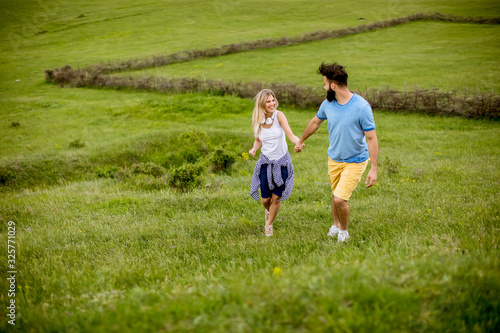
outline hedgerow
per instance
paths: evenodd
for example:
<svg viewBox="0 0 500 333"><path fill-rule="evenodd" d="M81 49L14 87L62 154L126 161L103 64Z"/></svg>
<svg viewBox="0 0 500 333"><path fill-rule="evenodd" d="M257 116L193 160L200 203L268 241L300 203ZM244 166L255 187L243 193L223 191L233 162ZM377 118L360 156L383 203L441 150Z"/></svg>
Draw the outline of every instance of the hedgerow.
<svg viewBox="0 0 500 333"><path fill-rule="evenodd" d="M491 18L448 15L436 13L419 13L400 18L391 19L337 30L318 31L300 36L265 39L226 45L217 48L183 51L166 55L156 55L150 58L134 59L122 62L109 62L79 69L66 65L60 68L48 69L45 72L46 81L60 86L147 90L167 93L204 92L216 95L234 95L244 98L251 98L264 87L276 91L281 102L302 107L318 107L324 99L323 93L314 88L287 82L265 84L261 82L228 82L220 80L189 78L170 78L158 76L136 77L129 75L109 75L118 72L156 67L203 58L208 58L260 49L266 49L334 38L386 28L417 21L440 21L460 23L500 24L500 17ZM421 112L444 115L455 115L473 118L500 119L500 98L496 93L470 92L466 89L442 92L438 88L428 89L416 89L412 91L398 91L387 88L385 89L367 89L359 92L374 108L395 111Z"/></svg>

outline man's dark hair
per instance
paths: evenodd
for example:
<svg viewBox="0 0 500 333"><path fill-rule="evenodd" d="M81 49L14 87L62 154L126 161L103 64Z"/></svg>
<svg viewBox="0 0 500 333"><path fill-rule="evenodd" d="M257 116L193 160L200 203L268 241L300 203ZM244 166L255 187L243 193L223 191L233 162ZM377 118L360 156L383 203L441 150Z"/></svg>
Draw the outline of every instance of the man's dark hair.
<svg viewBox="0 0 500 333"><path fill-rule="evenodd" d="M333 82L340 86L347 86L348 75L346 71L345 72L345 67L340 65L336 62L332 63L327 63L323 62L318 68L317 73L322 75L326 77L330 82L334 81Z"/></svg>

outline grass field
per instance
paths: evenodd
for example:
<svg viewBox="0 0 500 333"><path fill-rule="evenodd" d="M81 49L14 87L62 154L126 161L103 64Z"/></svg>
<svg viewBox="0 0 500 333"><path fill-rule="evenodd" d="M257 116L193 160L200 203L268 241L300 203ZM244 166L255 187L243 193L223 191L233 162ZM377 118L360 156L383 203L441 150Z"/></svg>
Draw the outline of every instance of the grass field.
<svg viewBox="0 0 500 333"><path fill-rule="evenodd" d="M327 130L325 124L307 143L304 154L292 155L296 174L294 193L282 206L272 239L264 237L262 206L247 195L256 158L245 159L242 154L250 149L253 141L250 123L252 101L229 96L194 94L170 95L138 91L60 88L44 82L45 68L96 64L100 61L134 58L241 42L357 25L361 16L369 22L431 10L456 15L500 16L500 7L496 1L366 1L352 2L286 1L176 2L130 1L73 3L61 0L50 2L4 2L0 15L0 30L5 37L0 43L0 181L0 232L1 270L9 275L7 250L15 249L16 296L9 296L10 283L5 277L0 283L0 331L11 332L310 332L491 332L500 330L499 229L500 142L498 122L374 111L380 145L379 181L372 190L359 186L351 198L351 242L342 245L325 236L331 223L326 167ZM148 71L171 76L202 76L234 80L287 81L307 85L322 85L314 71L319 62L336 60L347 65L353 84L433 87L444 89L476 88L498 92L498 26L420 22L374 32L332 40L173 65ZM199 187L185 192L172 188L167 181L177 167L196 161L208 163L219 148L236 157L231 169L219 172L207 166ZM315 111L282 104L279 108L285 112L295 134L300 135ZM9 324L7 305L15 299L16 326ZM16 224L15 244L8 244L9 220ZM329 49L345 50L332 58Z"/></svg>
<svg viewBox="0 0 500 333"><path fill-rule="evenodd" d="M153 69L137 71L137 76L153 74L174 77L202 77L236 81L293 82L308 86L320 86L321 78L314 74L318 64L327 59L334 59L342 64L348 63L349 74L352 78L350 85L356 89L377 88L381 86L399 90L421 88L428 89L435 87L446 90L464 89L499 92L500 65L497 60L500 56L500 27L491 25L483 25L423 22L419 22L373 32L276 49L256 51L233 55L187 62ZM463 73L476 73L472 77ZM401 54L401 49L405 49L405 55Z"/></svg>

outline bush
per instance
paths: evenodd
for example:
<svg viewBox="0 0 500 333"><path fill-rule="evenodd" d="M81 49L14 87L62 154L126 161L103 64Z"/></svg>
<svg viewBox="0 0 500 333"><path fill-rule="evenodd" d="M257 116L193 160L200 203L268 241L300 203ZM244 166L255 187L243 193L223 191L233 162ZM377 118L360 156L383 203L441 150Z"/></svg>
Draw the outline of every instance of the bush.
<svg viewBox="0 0 500 333"><path fill-rule="evenodd" d="M16 172L12 167L8 166L0 166L0 185L8 185L12 184L16 182Z"/></svg>
<svg viewBox="0 0 500 333"><path fill-rule="evenodd" d="M173 168L170 173L169 184L173 187L182 191L188 191L192 189L201 185L202 181L202 175L205 170L205 163L198 163L194 164L186 163L181 166L177 168Z"/></svg>
<svg viewBox="0 0 500 333"><path fill-rule="evenodd" d="M94 170L95 175L99 178L115 178L115 177L119 170L116 166L111 166L97 166Z"/></svg>
<svg viewBox="0 0 500 333"><path fill-rule="evenodd" d="M230 167L236 160L236 154L224 148L220 147L215 149L215 151L209 156L209 161L214 172L218 172L223 171L227 171Z"/></svg>
<svg viewBox="0 0 500 333"><path fill-rule="evenodd" d="M167 161L165 164L168 166L177 167L182 165L185 163L189 163L194 164L203 159L208 155L209 138L206 132L193 129L195 130L190 130L183 133L178 136L173 143L174 147L171 148L171 152L167 154Z"/></svg>

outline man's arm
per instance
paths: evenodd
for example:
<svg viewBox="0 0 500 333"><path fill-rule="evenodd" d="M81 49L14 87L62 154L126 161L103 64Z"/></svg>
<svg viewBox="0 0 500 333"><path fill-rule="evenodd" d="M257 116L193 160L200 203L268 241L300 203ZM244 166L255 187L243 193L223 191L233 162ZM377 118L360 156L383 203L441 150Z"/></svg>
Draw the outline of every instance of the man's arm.
<svg viewBox="0 0 500 333"><path fill-rule="evenodd" d="M294 148L297 153L302 151L302 149L305 145L304 142L313 134L314 134L324 120L320 119L316 116L310 120L305 129L304 132Z"/></svg>
<svg viewBox="0 0 500 333"><path fill-rule="evenodd" d="M378 151L379 151L377 135L376 134L376 130L371 130L373 131L364 132L366 139L368 147L371 166L370 170L367 176L365 183L367 188L371 187L375 184L377 180L378 164Z"/></svg>

